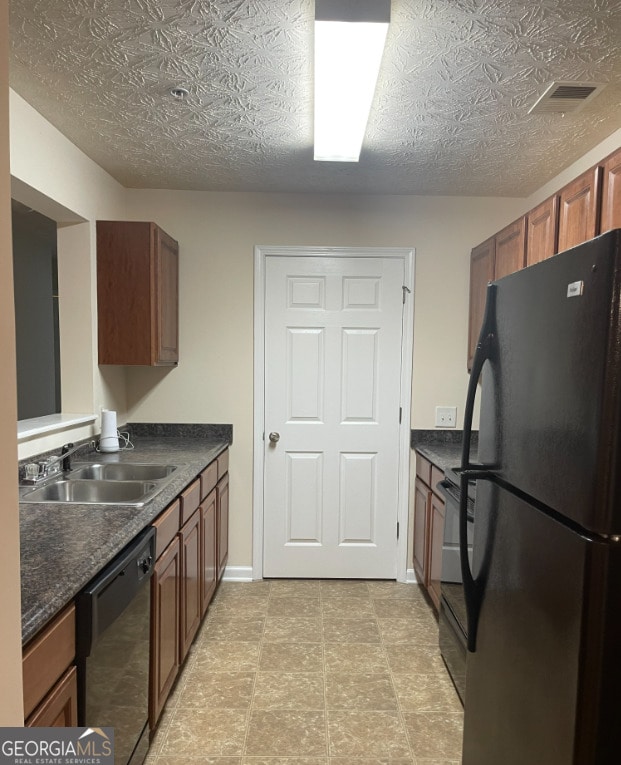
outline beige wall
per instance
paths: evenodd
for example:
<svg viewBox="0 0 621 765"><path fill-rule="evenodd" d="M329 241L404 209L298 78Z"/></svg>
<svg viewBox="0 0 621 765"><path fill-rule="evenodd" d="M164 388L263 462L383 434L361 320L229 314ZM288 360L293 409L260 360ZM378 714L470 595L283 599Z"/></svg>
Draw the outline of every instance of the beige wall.
<svg viewBox="0 0 621 765"><path fill-rule="evenodd" d="M2 364L0 368L0 497L0 526L2 530L2 554L0 558L0 679L0 726L23 725L23 705L22 701L19 554L19 536L17 487L15 477L17 473L17 449L15 423L17 414L15 384L15 360L12 262L10 208L8 97L8 0L0 0L0 347L2 351Z"/></svg>
<svg viewBox="0 0 621 765"><path fill-rule="evenodd" d="M134 219L153 219L180 242L180 364L176 370L131 369L127 372L129 417L137 421L166 421L231 422L235 428L231 460L231 545L229 561L231 565L251 565L252 530L253 304L253 247L259 245L396 246L416 248L414 367L412 426L420 428L433 428L435 405L457 404L461 420L467 378L465 369L469 267L469 248L485 236L489 225L502 226L516 216L522 200L428 197L138 191L129 192L128 212Z"/></svg>
<svg viewBox="0 0 621 765"><path fill-rule="evenodd" d="M64 413L99 414L101 408L113 408L119 411L119 422L126 418L125 373L122 368L108 368L100 370L97 364L96 283L96 256L95 223L97 219L119 219L124 215L126 190L67 139L15 92L10 91L11 181L12 196L58 222L59 313L60 319L62 385L62 407ZM19 457L24 458L67 442L89 437L98 432L99 426L97 421L94 426L81 426L43 437L35 437L19 444Z"/></svg>

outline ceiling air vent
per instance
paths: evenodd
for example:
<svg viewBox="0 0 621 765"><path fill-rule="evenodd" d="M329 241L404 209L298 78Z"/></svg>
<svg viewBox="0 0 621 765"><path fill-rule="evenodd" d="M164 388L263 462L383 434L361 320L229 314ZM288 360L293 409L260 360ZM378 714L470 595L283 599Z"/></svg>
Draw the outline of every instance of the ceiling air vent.
<svg viewBox="0 0 621 765"><path fill-rule="evenodd" d="M543 94L529 111L529 113L565 113L576 112L597 95L606 86L600 83L574 82L552 82Z"/></svg>

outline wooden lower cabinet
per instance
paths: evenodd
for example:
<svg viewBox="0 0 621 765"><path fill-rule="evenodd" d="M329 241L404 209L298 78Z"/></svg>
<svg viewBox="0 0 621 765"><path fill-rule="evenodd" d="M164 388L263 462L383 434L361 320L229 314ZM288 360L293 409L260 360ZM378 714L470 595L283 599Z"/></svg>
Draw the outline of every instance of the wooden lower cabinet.
<svg viewBox="0 0 621 765"><path fill-rule="evenodd" d="M216 522L217 506L217 490L213 489L202 503L200 508L201 518L201 552L202 556L201 569L202 573L201 592L201 616L204 616L215 591L218 579Z"/></svg>
<svg viewBox="0 0 621 765"><path fill-rule="evenodd" d="M436 608L439 610L441 594L442 554L444 534L445 504L443 500L433 492L431 492L429 518L430 522L429 539L429 552L428 556L429 560L428 593Z"/></svg>
<svg viewBox="0 0 621 765"><path fill-rule="evenodd" d="M183 663L200 624L202 615L201 602L201 581L202 577L201 566L201 515L198 509L184 525L179 532L181 547L181 614L180 661Z"/></svg>
<svg viewBox="0 0 621 765"><path fill-rule="evenodd" d="M413 518L413 538L412 542L413 558L413 566L418 583L425 587L436 609L439 609L440 598L441 565L444 529L444 501L436 492L436 486L444 477L443 472L421 455L416 453L416 477L414 487Z"/></svg>
<svg viewBox="0 0 621 765"><path fill-rule="evenodd" d="M427 580L428 562L428 536L427 531L429 524L429 489L418 477L415 482L414 499L413 544L413 566L417 579L420 583L425 584Z"/></svg>
<svg viewBox="0 0 621 765"><path fill-rule="evenodd" d="M218 553L218 581L222 578L228 557L229 512L229 477L227 472L219 481L217 485L217 529L218 543L217 547Z"/></svg>
<svg viewBox="0 0 621 765"><path fill-rule="evenodd" d="M26 727L77 727L77 671L75 666L71 666L53 688L25 723Z"/></svg>
<svg viewBox="0 0 621 765"><path fill-rule="evenodd" d="M24 717L28 726L46 726L76 725L76 722L64 723L63 720L77 720L77 686L75 682L75 668L73 664L75 657L75 606L71 604L59 614L24 648L22 665Z"/></svg>
<svg viewBox="0 0 621 765"><path fill-rule="evenodd" d="M149 709L149 727L154 728L176 679L180 665L180 612L181 548L179 535L175 537L155 564L151 585L151 659Z"/></svg>
<svg viewBox="0 0 621 765"><path fill-rule="evenodd" d="M155 520L157 557L151 587L151 655L149 717L150 729L154 730L178 675L214 594L228 555L228 472L216 483L219 465L228 465L228 452L225 463L219 458L206 467L198 478L186 487L175 501Z"/></svg>

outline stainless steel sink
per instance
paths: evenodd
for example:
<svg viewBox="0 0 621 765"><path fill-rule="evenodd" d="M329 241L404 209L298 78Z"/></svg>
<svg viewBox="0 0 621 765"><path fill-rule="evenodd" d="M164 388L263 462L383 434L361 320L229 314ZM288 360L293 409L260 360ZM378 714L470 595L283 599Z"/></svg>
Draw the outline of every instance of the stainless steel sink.
<svg viewBox="0 0 621 765"><path fill-rule="evenodd" d="M175 465L158 464L122 463L94 464L76 464L69 475L69 479L116 481L153 481L168 478L179 468Z"/></svg>
<svg viewBox="0 0 621 765"><path fill-rule="evenodd" d="M69 479L56 481L41 487L24 492L20 498L20 502L31 503L40 503L44 502L55 503L94 504L126 504L138 506L143 505L155 493L161 488L155 481L117 480L76 480Z"/></svg>

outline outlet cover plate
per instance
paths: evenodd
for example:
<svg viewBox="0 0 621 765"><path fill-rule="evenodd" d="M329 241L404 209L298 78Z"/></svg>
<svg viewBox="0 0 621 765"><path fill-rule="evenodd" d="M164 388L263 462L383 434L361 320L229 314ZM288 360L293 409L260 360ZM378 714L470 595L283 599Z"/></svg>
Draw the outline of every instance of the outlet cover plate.
<svg viewBox="0 0 621 765"><path fill-rule="evenodd" d="M436 406L435 423L436 427L445 428L456 428L456 412L457 408L454 406Z"/></svg>

